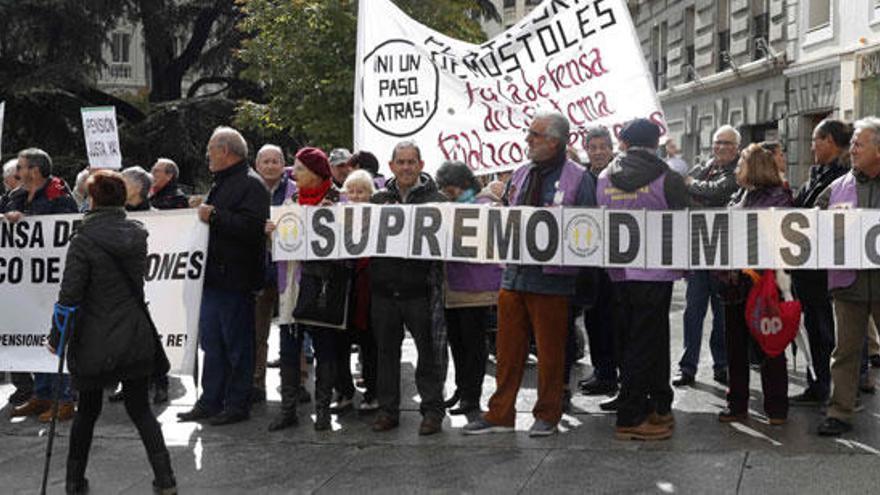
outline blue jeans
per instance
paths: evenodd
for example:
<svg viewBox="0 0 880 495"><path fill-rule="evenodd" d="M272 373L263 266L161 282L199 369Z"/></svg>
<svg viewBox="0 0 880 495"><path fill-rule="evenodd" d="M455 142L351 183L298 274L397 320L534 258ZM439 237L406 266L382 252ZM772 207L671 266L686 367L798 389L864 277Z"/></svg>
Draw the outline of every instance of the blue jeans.
<svg viewBox="0 0 880 495"><path fill-rule="evenodd" d="M203 391L197 403L200 407L212 413L217 413L224 410L233 413L247 413L250 407L249 400L252 384L255 355L255 295L248 291L238 291L205 287L200 310L200 344L204 352L204 365L202 381Z"/></svg>
<svg viewBox="0 0 880 495"><path fill-rule="evenodd" d="M687 275L686 306L683 317L684 331L684 351L679 362L679 368L682 373L695 375L698 368L702 339L704 319L711 301L713 317L710 341L710 348L713 359L713 367L715 371L727 370L727 362L724 328L724 309L719 296L718 283L708 271L693 271Z"/></svg>
<svg viewBox="0 0 880 495"><path fill-rule="evenodd" d="M54 397L53 391L55 378L55 373L34 373L34 395L37 399L46 400L52 400ZM64 373L61 377L61 386L59 398L59 402L71 402L74 400L71 388L70 375Z"/></svg>

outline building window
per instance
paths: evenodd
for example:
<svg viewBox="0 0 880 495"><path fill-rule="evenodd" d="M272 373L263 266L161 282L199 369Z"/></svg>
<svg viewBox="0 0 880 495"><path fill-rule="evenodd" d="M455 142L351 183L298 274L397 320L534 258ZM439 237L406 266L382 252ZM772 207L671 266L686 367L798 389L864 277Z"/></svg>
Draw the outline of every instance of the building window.
<svg viewBox="0 0 880 495"><path fill-rule="evenodd" d="M751 25L752 36L751 53L753 61L759 60L769 55L769 35L770 21L768 0L752 0L751 7L752 20Z"/></svg>
<svg viewBox="0 0 880 495"><path fill-rule="evenodd" d="M666 74L667 70L668 34L668 29L667 24L665 21L652 28L652 70L655 88L658 92L667 88L667 79Z"/></svg>
<svg viewBox="0 0 880 495"><path fill-rule="evenodd" d="M503 7L506 8L515 8L516 0L504 0Z"/></svg>
<svg viewBox="0 0 880 495"><path fill-rule="evenodd" d="M540 4L543 0L526 0L526 5L531 6L536 6Z"/></svg>
<svg viewBox="0 0 880 495"><path fill-rule="evenodd" d="M127 33L113 32L111 39L111 61L115 63L130 63L130 55L131 35Z"/></svg>
<svg viewBox="0 0 880 495"><path fill-rule="evenodd" d="M685 82L690 82L694 80L696 72L695 61L695 36L696 32L695 23L695 7L692 6L685 9L684 16L684 34L683 38L684 44L684 56L682 70Z"/></svg>
<svg viewBox="0 0 880 495"><path fill-rule="evenodd" d="M827 26L830 22L830 16L831 0L810 0L808 8L809 17L808 18L808 29L812 30Z"/></svg>
<svg viewBox="0 0 880 495"><path fill-rule="evenodd" d="M730 67L730 9L729 0L718 0L717 5L717 41L716 45L717 65L717 71L722 72Z"/></svg>

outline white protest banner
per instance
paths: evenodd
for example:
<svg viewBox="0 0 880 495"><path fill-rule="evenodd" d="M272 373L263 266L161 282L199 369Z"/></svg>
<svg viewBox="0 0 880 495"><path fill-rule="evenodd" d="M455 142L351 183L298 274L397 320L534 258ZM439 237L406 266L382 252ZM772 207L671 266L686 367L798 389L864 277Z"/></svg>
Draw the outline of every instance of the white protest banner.
<svg viewBox="0 0 880 495"><path fill-rule="evenodd" d="M272 216L278 226L275 232L273 260L351 259L376 256L458 262L653 269L821 269L826 268L867 269L880 268L880 212L866 209L821 211L817 209L722 209L659 211L571 207L540 208L443 203L418 205L389 205L347 204L328 207L274 206Z"/></svg>
<svg viewBox="0 0 880 495"><path fill-rule="evenodd" d="M89 167L94 168L120 169L122 165L115 107L88 107L81 110L86 149L89 160Z"/></svg>
<svg viewBox="0 0 880 495"><path fill-rule="evenodd" d="M0 157L2 157L2 146L3 128L5 112L5 101L0 101Z"/></svg>
<svg viewBox="0 0 880 495"><path fill-rule="evenodd" d="M479 46L445 36L414 21L389 0L359 1L355 89L354 148L373 151L385 168L395 143L408 138L420 144L426 172L431 173L445 160L463 160L477 175L509 170L528 160L525 139L527 129L538 110L559 111L571 122L570 144L583 150L587 129L602 124L617 133L625 122L638 117L651 119L665 131L665 120L654 91L649 72L625 0L595 0L587 2L545 1L511 28Z"/></svg>
<svg viewBox="0 0 880 495"><path fill-rule="evenodd" d="M81 215L27 217L15 224L0 221L0 315L0 371L54 372L57 368L57 359L44 348L64 269L66 250L70 238L81 222ZM143 222L149 233L145 292L151 314L160 334L174 372L192 370L197 343L199 311L207 249L208 227L190 211L135 214L130 216Z"/></svg>

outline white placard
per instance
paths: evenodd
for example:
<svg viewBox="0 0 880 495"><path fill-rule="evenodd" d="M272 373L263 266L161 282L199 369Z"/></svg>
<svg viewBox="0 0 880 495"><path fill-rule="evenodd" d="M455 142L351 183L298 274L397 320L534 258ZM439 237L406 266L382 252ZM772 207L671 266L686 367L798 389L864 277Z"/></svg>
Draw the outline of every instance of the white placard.
<svg viewBox="0 0 880 495"><path fill-rule="evenodd" d="M861 264L861 210L851 209L838 209L818 212L818 248L819 256L818 267L824 269L844 268L857 269Z"/></svg>
<svg viewBox="0 0 880 495"><path fill-rule="evenodd" d="M646 243L646 217L645 210L605 210L605 267L616 267L644 268L646 261L645 247Z"/></svg>
<svg viewBox="0 0 880 495"><path fill-rule="evenodd" d="M525 134L537 109L563 112L571 124L570 145L584 150L587 130L602 124L617 133L624 123L636 117L650 118L665 130L665 121L626 2L619 0L598 0L587 2L544 2L505 32L478 46L453 39L414 21L389 0L359 1L355 89L354 148L373 150L385 170L395 143L406 138L420 143L426 172L432 173L446 160L463 160L477 175L506 171L528 161Z"/></svg>
<svg viewBox="0 0 880 495"><path fill-rule="evenodd" d="M604 244L604 210L592 208L564 208L563 213L563 263L567 266L603 266L604 252L602 248Z"/></svg>
<svg viewBox="0 0 880 495"><path fill-rule="evenodd" d="M121 153L115 107L89 107L81 109L86 149L90 167L102 169L118 169L122 168Z"/></svg>
<svg viewBox="0 0 880 495"><path fill-rule="evenodd" d="M688 269L688 211L646 211L647 230L646 239L646 266L653 267L662 267L666 269Z"/></svg>
<svg viewBox="0 0 880 495"><path fill-rule="evenodd" d="M0 315L0 371L55 372L58 360L45 349L44 344L49 331L53 305L57 300L69 239L81 220L81 215L27 216L17 224L0 223ZM199 313L207 254L208 228L192 211L181 210L130 214L143 223L149 232L145 292L151 314L160 334L174 372L192 371L197 344ZM13 228L18 233L11 236L8 230Z"/></svg>
<svg viewBox="0 0 880 495"><path fill-rule="evenodd" d="M522 264L542 265L562 265L561 237L562 231L562 207L548 207L544 208L524 207L521 222L521 242Z"/></svg>

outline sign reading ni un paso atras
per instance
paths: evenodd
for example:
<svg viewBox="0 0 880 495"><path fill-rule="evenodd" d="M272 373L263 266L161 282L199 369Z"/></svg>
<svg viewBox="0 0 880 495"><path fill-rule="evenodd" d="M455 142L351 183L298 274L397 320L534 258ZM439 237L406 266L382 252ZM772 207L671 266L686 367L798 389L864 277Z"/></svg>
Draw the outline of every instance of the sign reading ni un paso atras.
<svg viewBox="0 0 880 495"><path fill-rule="evenodd" d="M546 208L443 204L421 205L359 205L323 207L288 206L273 208L272 217L278 226L273 239L274 260L315 260L372 257L388 257L490 263L676 269L771 268L799 269L837 268L858 269L880 268L880 210L814 210L776 209L758 210L724 209L667 211L613 210L599 208L551 207Z"/></svg>

